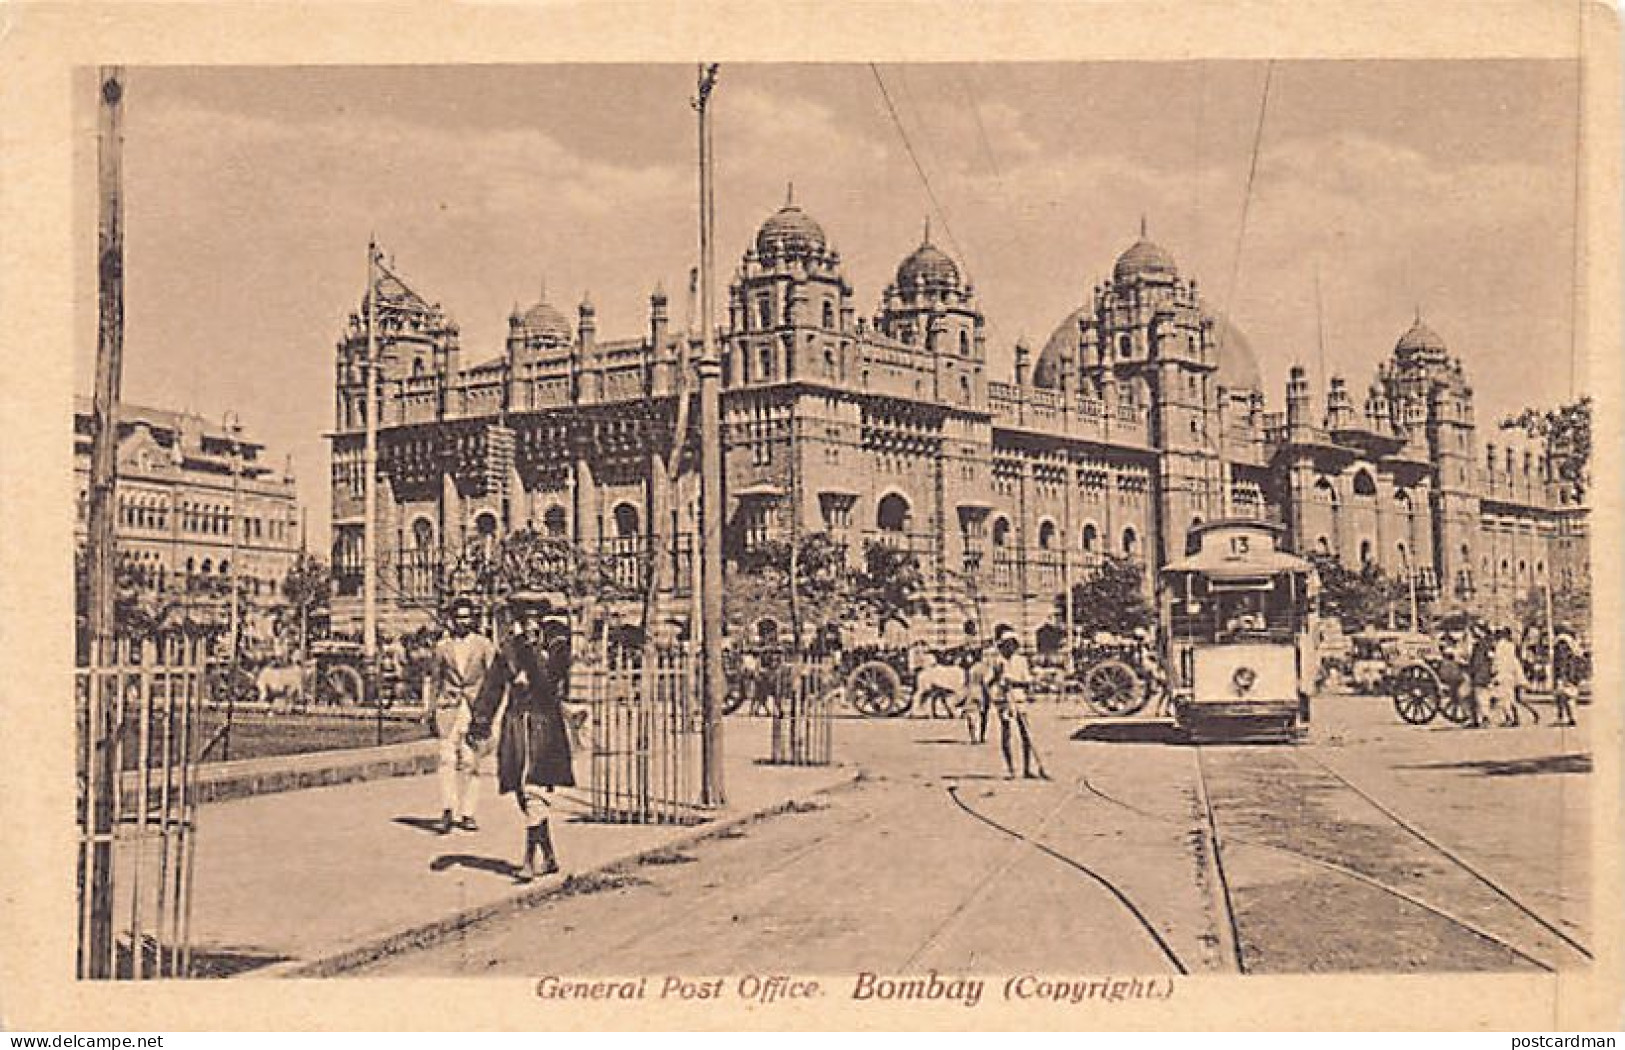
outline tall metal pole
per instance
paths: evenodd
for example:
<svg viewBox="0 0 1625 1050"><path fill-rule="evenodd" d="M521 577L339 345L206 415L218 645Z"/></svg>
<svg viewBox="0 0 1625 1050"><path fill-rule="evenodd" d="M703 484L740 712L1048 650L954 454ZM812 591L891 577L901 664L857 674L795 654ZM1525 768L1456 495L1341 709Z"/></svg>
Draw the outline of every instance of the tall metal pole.
<svg viewBox="0 0 1625 1050"><path fill-rule="evenodd" d="M239 564L241 537L241 458L240 441L241 423L235 412L227 412L225 422L225 428L232 441L231 452L232 490L230 548L228 582L231 589L229 611L229 639L231 647L231 665L235 670L240 644Z"/></svg>
<svg viewBox="0 0 1625 1050"><path fill-rule="evenodd" d="M231 507L229 571L226 578L230 589L228 643L230 647L228 661L226 726L222 742L222 760L229 761L234 725L235 700L237 693L240 641L240 616L238 582L240 546L240 421L235 412L228 412L222 422L231 439L232 501Z"/></svg>
<svg viewBox="0 0 1625 1050"><path fill-rule="evenodd" d="M377 554L376 543L377 402L377 354L376 281L377 247L375 241L369 239L367 271L366 316L367 349L363 373L365 385L364 414L365 433L363 459L364 480L363 509L363 655L366 671L363 691L368 693L375 678L377 650L376 569Z"/></svg>
<svg viewBox="0 0 1625 1050"><path fill-rule="evenodd" d="M1546 625L1545 636L1546 645L1545 682L1546 688L1555 690L1557 684L1555 677L1555 634L1554 601L1551 583L1550 561L1542 573L1543 593Z"/></svg>
<svg viewBox="0 0 1625 1050"><path fill-rule="evenodd" d="M123 68L111 66L101 68L98 131L98 331L86 550L88 593L87 626L93 668L113 660L117 426L123 347L122 117ZM93 842L83 865L81 892L90 897L79 973L95 979L113 976L112 912L114 907L112 877L113 799L117 772L109 700L97 676L91 676L86 725L89 764L86 806Z"/></svg>
<svg viewBox="0 0 1625 1050"><path fill-rule="evenodd" d="M712 141L707 109L716 82L717 65L701 63L698 68L698 91L692 103L698 114L702 332L701 356L696 364L700 382L702 565L702 744L701 803L718 807L726 802L723 771L722 706L726 688L722 656L723 636L723 578L722 563L723 463L721 431L720 361L715 341L714 306L714 190L712 174Z"/></svg>

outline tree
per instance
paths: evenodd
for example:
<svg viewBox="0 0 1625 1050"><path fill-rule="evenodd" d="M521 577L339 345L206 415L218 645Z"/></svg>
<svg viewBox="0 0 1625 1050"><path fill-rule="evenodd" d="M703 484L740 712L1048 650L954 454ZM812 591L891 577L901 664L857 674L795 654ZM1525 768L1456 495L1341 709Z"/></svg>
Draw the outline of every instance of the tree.
<svg viewBox="0 0 1625 1050"><path fill-rule="evenodd" d="M1348 569L1334 556L1312 553L1309 558L1316 568L1321 582L1321 615L1338 619L1346 630L1355 631L1368 627L1385 627L1392 611L1402 608L1408 609L1409 596L1406 581L1390 577L1374 564L1368 564L1357 570Z"/></svg>
<svg viewBox="0 0 1625 1050"><path fill-rule="evenodd" d="M1557 629L1588 634L1591 620L1591 599L1589 579L1582 575L1576 583L1554 586L1552 590L1553 619ZM1519 623L1542 630L1546 629L1546 599L1543 587L1537 586L1527 590L1515 602L1514 613Z"/></svg>
<svg viewBox="0 0 1625 1050"><path fill-rule="evenodd" d="M1073 584L1071 595L1074 628L1086 634L1105 631L1124 634L1154 622L1154 612L1146 597L1144 568L1141 563L1125 556L1108 554L1084 579ZM1064 622L1066 615L1065 594L1057 594L1055 601L1057 618Z"/></svg>
<svg viewBox="0 0 1625 1050"><path fill-rule="evenodd" d="M918 558L914 553L873 541L865 543L862 568L852 574L850 599L852 606L860 610L882 636L890 623L905 627L911 617L929 612L929 605L921 596L925 583Z"/></svg>
<svg viewBox="0 0 1625 1050"><path fill-rule="evenodd" d="M758 542L734 555L735 576L728 594L729 608L755 616L765 611L789 621L793 637L805 640L805 627L818 628L839 618L852 582L847 563L847 547L825 532L804 533L793 548L790 541L774 539Z"/></svg>
<svg viewBox="0 0 1625 1050"><path fill-rule="evenodd" d="M1542 441L1558 478L1572 485L1578 497L1583 498L1589 489L1592 440L1592 400L1587 396L1575 402L1544 410L1529 408L1515 416L1503 420L1499 426L1504 430L1521 430L1530 437Z"/></svg>
<svg viewBox="0 0 1625 1050"><path fill-rule="evenodd" d="M300 627L300 652L307 652L309 643L309 622L312 614L327 608L331 596L332 578L328 566L312 555L300 551L281 584L283 596L293 610L298 614Z"/></svg>

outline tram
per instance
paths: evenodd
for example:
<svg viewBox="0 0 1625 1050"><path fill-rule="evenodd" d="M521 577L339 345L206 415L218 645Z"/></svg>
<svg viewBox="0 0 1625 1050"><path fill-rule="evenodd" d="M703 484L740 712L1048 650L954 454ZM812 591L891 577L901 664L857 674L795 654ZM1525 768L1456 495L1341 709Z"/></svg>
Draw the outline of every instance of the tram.
<svg viewBox="0 0 1625 1050"><path fill-rule="evenodd" d="M1309 719L1309 699L1316 667L1313 639L1319 588L1318 576L1310 563L1282 549L1283 531L1271 523L1254 520L1221 520L1197 526L1189 534L1186 558L1168 564L1159 576L1159 602L1166 666L1171 671L1175 723L1189 739L1238 741L1295 740L1303 734Z"/></svg>

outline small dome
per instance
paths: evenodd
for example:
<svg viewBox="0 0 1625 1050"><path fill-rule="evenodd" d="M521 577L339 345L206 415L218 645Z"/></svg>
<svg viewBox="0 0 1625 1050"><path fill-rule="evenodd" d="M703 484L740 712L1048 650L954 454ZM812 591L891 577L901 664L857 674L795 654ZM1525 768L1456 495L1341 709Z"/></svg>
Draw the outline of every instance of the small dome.
<svg viewBox="0 0 1625 1050"><path fill-rule="evenodd" d="M510 324L520 336L528 341L536 340L548 342L567 343L571 338L571 328L568 320L560 311L544 300L535 304L521 314L510 319Z"/></svg>
<svg viewBox="0 0 1625 1050"><path fill-rule="evenodd" d="M1424 323L1418 314L1412 326L1400 337L1395 347L1395 356L1402 358L1426 357L1441 358L1447 355L1448 349L1445 343L1437 333Z"/></svg>
<svg viewBox="0 0 1625 1050"><path fill-rule="evenodd" d="M1076 366L1080 356L1078 345L1081 337L1080 322L1089 314L1085 308L1081 307L1067 316L1053 331L1040 351L1034 366L1033 377L1034 385L1043 388L1053 388L1059 385L1059 367L1061 361L1068 353Z"/></svg>
<svg viewBox="0 0 1625 1050"><path fill-rule="evenodd" d="M793 188L783 207L763 223L756 234L755 247L758 257L767 258L820 254L826 249L827 241L821 226L793 202Z"/></svg>
<svg viewBox="0 0 1625 1050"><path fill-rule="evenodd" d="M1227 319L1216 315L1205 316L1216 364L1215 383L1230 390L1261 391L1262 387L1261 371L1255 353L1242 332Z"/></svg>
<svg viewBox="0 0 1625 1050"><path fill-rule="evenodd" d="M1113 274L1115 283L1127 283L1139 277L1153 277L1161 279L1177 278L1178 273L1176 265L1171 255L1158 245L1143 236L1121 254L1115 264Z"/></svg>
<svg viewBox="0 0 1625 1050"><path fill-rule="evenodd" d="M901 262L896 272L896 283L899 289L908 289L918 287L958 288L960 284L960 272L951 257L930 242L930 220L926 221L922 244Z"/></svg>

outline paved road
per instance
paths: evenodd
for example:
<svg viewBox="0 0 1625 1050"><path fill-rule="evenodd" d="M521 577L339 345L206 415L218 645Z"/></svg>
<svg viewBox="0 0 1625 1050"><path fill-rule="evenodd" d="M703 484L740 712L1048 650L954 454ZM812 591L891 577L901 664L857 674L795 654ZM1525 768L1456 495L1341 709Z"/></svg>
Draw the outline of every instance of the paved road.
<svg viewBox="0 0 1625 1050"><path fill-rule="evenodd" d="M1038 725L1051 781L1006 781L993 748L966 745L951 722L842 722L837 746L871 772L866 779L802 812L752 824L736 835L647 863L629 877L562 899L429 949L380 961L367 974L569 974L781 972L1058 972L1095 973L1250 972L1508 970L1583 962L1562 939L1585 943L1584 808L1574 803L1589 782L1583 735L1546 728L1511 731L1435 731L1399 725L1381 700L1331 698L1321 704L1311 742L1299 747L1190 748L1163 743L1072 740L1076 721L1047 710ZM1498 892L1425 844L1356 792L1356 786L1424 831L1560 930L1553 935L1519 914ZM1222 882L1207 829L1207 800L1219 835Z"/></svg>

